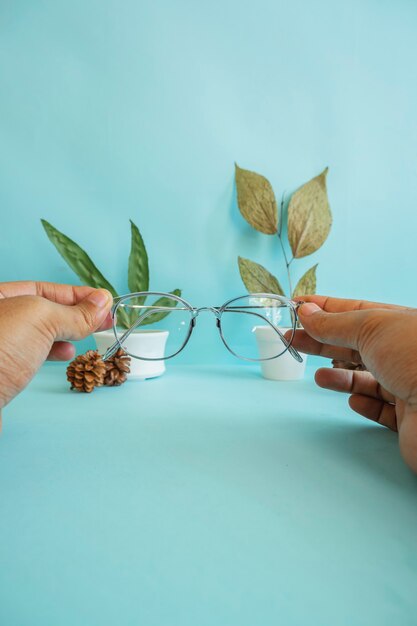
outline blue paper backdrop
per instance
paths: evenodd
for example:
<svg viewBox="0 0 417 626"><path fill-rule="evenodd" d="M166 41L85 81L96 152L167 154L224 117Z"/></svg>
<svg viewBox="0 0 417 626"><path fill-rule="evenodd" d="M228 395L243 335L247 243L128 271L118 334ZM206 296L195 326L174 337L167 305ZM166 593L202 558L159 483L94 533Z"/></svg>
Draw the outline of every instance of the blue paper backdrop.
<svg viewBox="0 0 417 626"><path fill-rule="evenodd" d="M335 221L330 238L318 254L294 264L295 278L317 261L319 292L417 304L416 272L417 186L417 4L411 0L295 1L268 0L156 1L1 1L0 6L0 195L1 219L0 280L33 278L67 282L77 281L45 236L38 218L44 217L85 247L105 275L124 292L129 246L129 216L140 226L150 254L152 288L162 290L181 287L185 298L196 304L218 303L244 292L235 260L240 253L278 272L283 283L282 258L275 239L252 231L238 214L234 196L233 163L258 171L269 177L278 195L294 189L329 165L328 188ZM186 360L214 361L228 358L207 318L187 352Z"/></svg>

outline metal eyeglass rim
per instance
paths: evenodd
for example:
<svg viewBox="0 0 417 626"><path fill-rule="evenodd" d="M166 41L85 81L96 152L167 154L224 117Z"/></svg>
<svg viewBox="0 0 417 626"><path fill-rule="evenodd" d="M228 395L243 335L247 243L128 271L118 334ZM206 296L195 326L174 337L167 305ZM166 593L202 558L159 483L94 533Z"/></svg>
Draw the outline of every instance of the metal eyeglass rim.
<svg viewBox="0 0 417 626"><path fill-rule="evenodd" d="M198 316L201 311L212 311L217 320L217 326L223 343L229 352L240 359L253 362L272 360L281 356L288 350L292 357L299 362L303 362L303 359L299 353L292 345L298 319L297 312L302 303L301 301L297 302L285 297L269 293L251 293L230 299L219 307L195 307L179 296L164 292L133 292L114 298L111 312L113 323L113 330L115 337L115 341L106 351L102 358L105 361L112 357L119 348L133 358L146 361L157 361L170 359L178 355L187 344L190 338ZM122 342L150 315L160 312L179 310L178 307L158 307L143 304L137 305L129 305L129 308L143 308L147 310L121 337L117 337L116 316L118 308L123 305L123 300L128 298L153 296L151 295L169 298L183 304L186 310L190 312L191 318L187 334L182 345L174 354L158 358L140 357L129 352L122 346ZM265 306L236 306L236 312L240 314L248 314L259 317L270 326L278 335L285 346L285 349L280 354L262 359L256 359L242 356L238 354L229 346L224 337L221 325L221 316L226 309L232 311L229 305L234 302L248 297L278 300L290 308L294 315L294 321L291 338L287 340L278 328L261 314L241 310L245 308L265 308Z"/></svg>

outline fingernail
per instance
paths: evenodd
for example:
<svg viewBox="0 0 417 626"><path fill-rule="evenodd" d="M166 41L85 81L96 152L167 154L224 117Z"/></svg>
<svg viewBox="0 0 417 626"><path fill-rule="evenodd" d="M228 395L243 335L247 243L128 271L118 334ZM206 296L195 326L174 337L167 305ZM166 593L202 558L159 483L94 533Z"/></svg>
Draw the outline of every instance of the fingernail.
<svg viewBox="0 0 417 626"><path fill-rule="evenodd" d="M97 289L88 296L87 300L92 303L99 308L104 308L109 302L112 297L110 293L104 289Z"/></svg>
<svg viewBox="0 0 417 626"><path fill-rule="evenodd" d="M314 303L305 303L300 307L300 311L301 315L305 316L309 316L321 310L319 306L318 306Z"/></svg>

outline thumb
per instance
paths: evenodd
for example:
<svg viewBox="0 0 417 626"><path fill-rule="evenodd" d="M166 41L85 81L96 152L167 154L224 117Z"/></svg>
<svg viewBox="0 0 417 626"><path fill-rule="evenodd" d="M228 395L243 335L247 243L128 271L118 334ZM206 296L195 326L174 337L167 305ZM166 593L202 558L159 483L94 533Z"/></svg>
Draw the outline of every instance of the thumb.
<svg viewBox="0 0 417 626"><path fill-rule="evenodd" d="M402 455L407 464L417 473L417 411L414 406L406 405L403 418L399 426L399 444Z"/></svg>
<svg viewBox="0 0 417 626"><path fill-rule="evenodd" d="M305 303L300 308L298 312L300 320L306 332L312 337L322 343L328 343L333 345L346 347L358 350L360 336L364 323L368 316L368 311L351 311L339 313L328 313L323 311L320 307L313 303Z"/></svg>
<svg viewBox="0 0 417 626"><path fill-rule="evenodd" d="M99 328L105 320L111 308L113 300L111 293L104 289L93 289L89 295L75 305L69 306L55 304L56 309L57 333L56 340L78 340L87 336Z"/></svg>

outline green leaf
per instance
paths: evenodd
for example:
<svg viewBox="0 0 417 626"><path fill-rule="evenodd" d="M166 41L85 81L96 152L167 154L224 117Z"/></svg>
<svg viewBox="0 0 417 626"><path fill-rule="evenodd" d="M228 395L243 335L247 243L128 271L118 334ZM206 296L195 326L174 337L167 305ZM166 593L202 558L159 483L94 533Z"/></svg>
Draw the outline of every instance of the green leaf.
<svg viewBox="0 0 417 626"><path fill-rule="evenodd" d="M128 311L124 310L120 307L119 307L117 311L117 327L120 328L129 329L135 321L131 322Z"/></svg>
<svg viewBox="0 0 417 626"><path fill-rule="evenodd" d="M170 314L170 311L166 312L160 311L162 312L156 312L145 319L141 325L146 325L155 323L163 319ZM178 301L163 296L155 301L151 306L156 307L168 307L173 305L177 307ZM169 293L179 297L181 296L181 290L177 289Z"/></svg>
<svg viewBox="0 0 417 626"><path fill-rule="evenodd" d="M149 270L148 257L144 242L139 230L132 220L130 220L131 226L131 248L128 265L128 287L131 292L135 292L148 291L149 287ZM145 301L144 297L141 303Z"/></svg>
<svg viewBox="0 0 417 626"><path fill-rule="evenodd" d="M50 241L53 243L57 250L71 268L83 283L95 288L104 288L111 292L114 297L117 296L117 292L101 273L87 254L79 245L62 233L53 227L50 223L43 219L41 219L42 224Z"/></svg>
<svg viewBox="0 0 417 626"><path fill-rule="evenodd" d="M316 271L318 264L316 264L305 273L298 282L295 288L293 293L293 297L307 295L311 295L316 293Z"/></svg>
<svg viewBox="0 0 417 626"><path fill-rule="evenodd" d="M332 222L331 212L328 200L326 185L326 179L328 167L322 173L305 184L294 193L290 201L288 209L288 236L294 258L301 258L314 252L320 248L328 236Z"/></svg>
<svg viewBox="0 0 417 626"><path fill-rule="evenodd" d="M238 257L238 262L241 278L249 293L271 293L283 296L284 292L277 278L262 266L248 259Z"/></svg>
<svg viewBox="0 0 417 626"><path fill-rule="evenodd" d="M265 177L254 172L240 168L236 163L235 165L235 177L237 192L237 199L239 208L242 215L251 226L262 233L269 234L275 234L278 229L278 219L276 199L271 185Z"/></svg>

